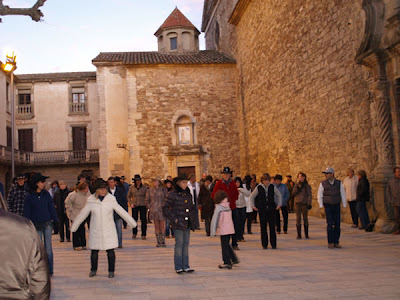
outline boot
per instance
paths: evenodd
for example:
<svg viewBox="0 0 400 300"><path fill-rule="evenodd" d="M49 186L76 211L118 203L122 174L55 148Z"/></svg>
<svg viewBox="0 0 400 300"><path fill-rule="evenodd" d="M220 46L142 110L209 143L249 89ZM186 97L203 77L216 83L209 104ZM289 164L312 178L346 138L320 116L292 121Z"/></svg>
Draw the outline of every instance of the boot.
<svg viewBox="0 0 400 300"><path fill-rule="evenodd" d="M165 240L165 234L160 234L160 237L161 247L166 247Z"/></svg>
<svg viewBox="0 0 400 300"><path fill-rule="evenodd" d="M302 238L301 233L301 225L296 225L297 229L297 239L301 239Z"/></svg>
<svg viewBox="0 0 400 300"><path fill-rule="evenodd" d="M160 242L161 237L160 239L160 234L156 234L156 238L157 242L156 247L160 247L161 245L161 240Z"/></svg>
<svg viewBox="0 0 400 300"><path fill-rule="evenodd" d="M309 227L309 225L304 225L304 231L306 240L307 239L309 239L308 231Z"/></svg>

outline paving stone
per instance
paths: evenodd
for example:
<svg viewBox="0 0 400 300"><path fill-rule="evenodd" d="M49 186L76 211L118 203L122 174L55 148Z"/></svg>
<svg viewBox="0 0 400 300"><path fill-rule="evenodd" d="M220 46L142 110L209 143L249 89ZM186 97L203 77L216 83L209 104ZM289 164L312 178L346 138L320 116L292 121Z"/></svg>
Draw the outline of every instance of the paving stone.
<svg viewBox="0 0 400 300"><path fill-rule="evenodd" d="M59 243L57 236L53 235L54 266L55 273L52 279L52 299L80 299L84 300L123 299L280 299L400 299L398 285L400 281L400 236L388 235L373 232L369 233L352 228L347 224L342 223L341 249L327 249L325 219L310 217L310 240L296 240L294 215L290 213L289 224L289 235L278 235L278 250L262 249L260 239L259 224L253 224L253 235L245 235L246 242L239 243L240 250L236 252L241 262L231 270L218 270L218 264L222 263L222 258L219 237L206 237L204 230L191 232L190 255L190 266L196 270L193 274L178 275L174 271L173 265L174 239L167 239L167 248L156 248L153 224L149 224L147 240L131 240L131 229L123 230L123 249L116 249L116 267L115 278L108 279L106 251L100 251L99 260L98 275L92 278L88 277L90 269L90 251L72 251L72 243Z"/></svg>

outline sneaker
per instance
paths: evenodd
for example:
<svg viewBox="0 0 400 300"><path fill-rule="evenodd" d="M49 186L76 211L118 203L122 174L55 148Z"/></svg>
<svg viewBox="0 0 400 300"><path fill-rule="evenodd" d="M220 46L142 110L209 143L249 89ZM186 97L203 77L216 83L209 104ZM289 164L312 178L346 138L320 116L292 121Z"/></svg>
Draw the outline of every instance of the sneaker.
<svg viewBox="0 0 400 300"><path fill-rule="evenodd" d="M342 248L342 246L338 243L339 244L334 244L334 248Z"/></svg>
<svg viewBox="0 0 400 300"><path fill-rule="evenodd" d="M108 277L111 278L115 277L114 276L114 272L109 272L109 273Z"/></svg>
<svg viewBox="0 0 400 300"><path fill-rule="evenodd" d="M146 236L142 236L141 238L142 240L146 240Z"/></svg>
<svg viewBox="0 0 400 300"><path fill-rule="evenodd" d="M328 243L328 248L333 249L334 248L334 244L332 243Z"/></svg>
<svg viewBox="0 0 400 300"><path fill-rule="evenodd" d="M218 266L220 269L232 269L232 265L230 264L222 264Z"/></svg>
<svg viewBox="0 0 400 300"><path fill-rule="evenodd" d="M176 271L177 274L181 274L185 271L183 269L179 269L177 270Z"/></svg>
<svg viewBox="0 0 400 300"><path fill-rule="evenodd" d="M188 268L184 269L184 272L189 273L195 272L194 271L194 269Z"/></svg>
<svg viewBox="0 0 400 300"><path fill-rule="evenodd" d="M89 273L89 277L93 277L96 276L96 271L92 271Z"/></svg>

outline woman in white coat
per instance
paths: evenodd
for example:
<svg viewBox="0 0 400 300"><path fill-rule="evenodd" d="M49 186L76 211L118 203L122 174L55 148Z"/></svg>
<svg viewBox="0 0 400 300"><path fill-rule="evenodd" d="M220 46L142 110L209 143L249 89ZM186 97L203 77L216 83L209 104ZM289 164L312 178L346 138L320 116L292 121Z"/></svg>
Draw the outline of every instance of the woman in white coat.
<svg viewBox="0 0 400 300"><path fill-rule="evenodd" d="M113 278L115 269L115 254L114 249L118 247L118 239L113 215L114 211L133 228L137 226L135 220L117 203L116 198L107 192L107 184L103 179L98 179L94 184L95 193L88 197L86 205L75 219L71 231L74 232L78 229L81 223L91 214L89 240L89 246L91 250L91 270L89 274L89 278L95 276L97 272L98 260L98 254L99 250L106 250L108 258L108 266L109 278Z"/></svg>

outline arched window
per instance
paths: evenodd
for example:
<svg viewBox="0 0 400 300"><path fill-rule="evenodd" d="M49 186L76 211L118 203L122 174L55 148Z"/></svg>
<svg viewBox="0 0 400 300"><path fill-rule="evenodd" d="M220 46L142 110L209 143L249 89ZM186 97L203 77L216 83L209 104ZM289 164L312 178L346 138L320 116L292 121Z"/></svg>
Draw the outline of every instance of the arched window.
<svg viewBox="0 0 400 300"><path fill-rule="evenodd" d="M180 145L190 145L194 144L193 132L193 123L190 117L188 116L180 116L175 124L177 140L177 144Z"/></svg>

